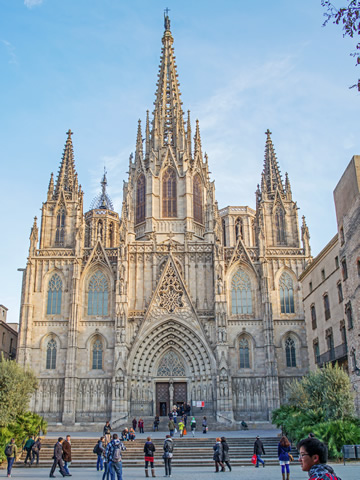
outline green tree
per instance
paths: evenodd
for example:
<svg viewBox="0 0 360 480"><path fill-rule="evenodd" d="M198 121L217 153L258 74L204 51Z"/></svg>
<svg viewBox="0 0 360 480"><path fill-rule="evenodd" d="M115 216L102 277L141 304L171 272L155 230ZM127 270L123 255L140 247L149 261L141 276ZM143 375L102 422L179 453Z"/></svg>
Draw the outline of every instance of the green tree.
<svg viewBox="0 0 360 480"><path fill-rule="evenodd" d="M330 0L321 0L321 5L326 8L326 12L324 13L325 19L323 26L325 26L331 21L337 25L342 25L343 29L343 37L347 36L353 38L357 35L360 35L360 0L348 0L348 5L345 7L336 8ZM349 55L353 56L356 60L356 64L360 65L360 41L356 45L356 50ZM357 84L352 85L350 88L356 87L360 92L360 78Z"/></svg>
<svg viewBox="0 0 360 480"><path fill-rule="evenodd" d="M29 405L30 397L37 387L37 380L32 370L23 368L13 360L6 360L2 356L0 363L0 426L5 427L9 424L15 421L16 417L26 411Z"/></svg>

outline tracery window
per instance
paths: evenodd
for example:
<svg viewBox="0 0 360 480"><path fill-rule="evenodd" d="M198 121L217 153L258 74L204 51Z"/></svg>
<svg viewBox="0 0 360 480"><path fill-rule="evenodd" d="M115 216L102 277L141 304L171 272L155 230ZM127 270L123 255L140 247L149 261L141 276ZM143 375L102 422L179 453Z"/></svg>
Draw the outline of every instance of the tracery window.
<svg viewBox="0 0 360 480"><path fill-rule="evenodd" d="M194 220L200 223L203 223L203 204L202 185L201 180L199 175L195 175L193 181L193 202Z"/></svg>
<svg viewBox="0 0 360 480"><path fill-rule="evenodd" d="M48 285L47 313L49 315L53 315L62 313L61 312L62 288L62 281L58 274L55 273L51 278Z"/></svg>
<svg viewBox="0 0 360 480"><path fill-rule="evenodd" d="M102 341L98 338L97 338L93 341L92 346L92 368L93 370L100 369L100 371L103 367L103 346Z"/></svg>
<svg viewBox="0 0 360 480"><path fill-rule="evenodd" d="M251 282L249 277L244 270L240 269L235 273L232 279L231 284L231 298L232 314L252 314L252 299Z"/></svg>
<svg viewBox="0 0 360 480"><path fill-rule="evenodd" d="M158 369L157 375L163 377L171 377L186 376L185 368L183 363L179 357L174 351L170 351L163 356L160 362Z"/></svg>
<svg viewBox="0 0 360 480"><path fill-rule="evenodd" d="M276 237L277 243L278 245L282 245L286 243L285 238L285 223L284 210L280 207L276 209L275 219L276 229Z"/></svg>
<svg viewBox="0 0 360 480"><path fill-rule="evenodd" d="M294 340L290 337L288 337L285 342L286 362L286 366L289 367L296 367L296 351L295 344Z"/></svg>
<svg viewBox="0 0 360 480"><path fill-rule="evenodd" d="M138 224L145 221L146 189L145 178L144 174L140 175L137 181L136 194L136 224Z"/></svg>
<svg viewBox="0 0 360 480"><path fill-rule="evenodd" d="M101 271L97 271L90 279L89 283L88 294L88 315L92 315L105 316L108 314L108 284L107 280L105 276Z"/></svg>
<svg viewBox="0 0 360 480"><path fill-rule="evenodd" d="M241 218L237 218L235 222L235 235L236 241L237 243L239 236L242 240L243 238L243 223Z"/></svg>
<svg viewBox="0 0 360 480"><path fill-rule="evenodd" d="M250 356L249 343L247 339L243 337L242 337L239 342L239 346L240 368L250 368Z"/></svg>
<svg viewBox="0 0 360 480"><path fill-rule="evenodd" d="M162 204L162 213L163 217L170 217L172 218L177 216L177 198L176 177L176 173L174 169L169 167L163 174L162 183L162 197L163 195Z"/></svg>
<svg viewBox="0 0 360 480"><path fill-rule="evenodd" d="M56 225L55 240L55 245L61 247L59 246L64 246L65 229L65 225L66 213L64 206L59 211L57 215Z"/></svg>
<svg viewBox="0 0 360 480"><path fill-rule="evenodd" d="M281 313L294 313L294 295L293 282L291 277L288 273L284 272L281 276L279 282L280 297Z"/></svg>
<svg viewBox="0 0 360 480"><path fill-rule="evenodd" d="M48 342L47 346L46 357L46 369L56 369L56 365L57 347L56 340L52 339Z"/></svg>

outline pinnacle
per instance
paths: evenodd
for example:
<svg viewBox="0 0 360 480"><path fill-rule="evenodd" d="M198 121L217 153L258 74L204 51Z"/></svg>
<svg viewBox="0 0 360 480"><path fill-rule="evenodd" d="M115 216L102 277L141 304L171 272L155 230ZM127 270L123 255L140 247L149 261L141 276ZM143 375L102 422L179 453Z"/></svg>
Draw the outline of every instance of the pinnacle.
<svg viewBox="0 0 360 480"><path fill-rule="evenodd" d="M61 190L65 192L74 193L75 172L74 155L73 151L72 138L73 133L70 129L66 132L67 138L59 170L54 195L56 199L59 195Z"/></svg>

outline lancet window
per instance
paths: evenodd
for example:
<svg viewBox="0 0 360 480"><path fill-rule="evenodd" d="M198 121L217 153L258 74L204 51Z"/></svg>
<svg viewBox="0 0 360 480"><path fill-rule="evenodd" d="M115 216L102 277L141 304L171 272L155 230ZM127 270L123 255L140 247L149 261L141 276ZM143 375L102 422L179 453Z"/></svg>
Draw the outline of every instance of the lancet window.
<svg viewBox="0 0 360 480"><path fill-rule="evenodd" d="M88 315L106 316L108 313L108 284L107 280L105 276L101 271L97 271L90 279L89 283L88 294Z"/></svg>
<svg viewBox="0 0 360 480"><path fill-rule="evenodd" d="M137 181L136 192L136 224L138 224L145 221L146 189L145 178L144 174L140 175Z"/></svg>
<svg viewBox="0 0 360 480"><path fill-rule="evenodd" d="M55 240L55 245L59 247L64 246L65 232L65 226L66 212L64 207L62 207L59 211L57 215L56 225Z"/></svg>
<svg viewBox="0 0 360 480"><path fill-rule="evenodd" d="M275 217L276 231L276 237L277 243L278 245L282 245L286 243L285 230L285 218L284 211L283 209L279 207L276 211Z"/></svg>
<svg viewBox="0 0 360 480"><path fill-rule="evenodd" d="M203 223L203 202L202 187L202 183L199 175L195 175L193 181L193 203L194 219L196 222Z"/></svg>
<svg viewBox="0 0 360 480"><path fill-rule="evenodd" d="M176 173L174 169L169 167L163 174L162 183L162 213L163 217L168 217L173 218L177 216L177 194L176 177Z"/></svg>
<svg viewBox="0 0 360 480"><path fill-rule="evenodd" d="M62 287L62 281L59 275L55 273L51 278L48 285L47 313L48 315L52 315L61 314Z"/></svg>
<svg viewBox="0 0 360 480"><path fill-rule="evenodd" d="M288 337L285 342L286 363L287 368L288 367L296 367L296 351L295 344L294 340L290 337Z"/></svg>
<svg viewBox="0 0 360 480"><path fill-rule="evenodd" d="M250 356L249 341L244 337L242 337L239 342L239 354L240 362L239 364L240 368L250 368Z"/></svg>
<svg viewBox="0 0 360 480"><path fill-rule="evenodd" d="M231 282L231 302L232 314L252 314L252 299L251 282L249 276L240 268L234 275Z"/></svg>
<svg viewBox="0 0 360 480"><path fill-rule="evenodd" d="M92 369L95 370L100 369L100 371L103 367L103 346L102 342L100 338L96 337L92 344Z"/></svg>
<svg viewBox="0 0 360 480"><path fill-rule="evenodd" d="M279 281L280 301L281 309L281 313L294 313L294 296L293 281L291 277L288 273L284 272L281 276Z"/></svg>
<svg viewBox="0 0 360 480"><path fill-rule="evenodd" d="M56 340L52 339L48 342L47 346L46 355L46 369L56 369L56 365L57 347Z"/></svg>

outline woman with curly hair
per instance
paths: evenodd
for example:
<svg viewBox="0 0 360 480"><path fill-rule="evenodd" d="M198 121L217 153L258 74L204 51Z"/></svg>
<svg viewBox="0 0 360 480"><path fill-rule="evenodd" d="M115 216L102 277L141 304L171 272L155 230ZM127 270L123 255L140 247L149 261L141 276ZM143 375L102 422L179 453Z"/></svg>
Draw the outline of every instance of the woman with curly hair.
<svg viewBox="0 0 360 480"><path fill-rule="evenodd" d="M282 480L285 480L285 469L286 471L286 480L289 480L290 474L290 456L289 456L291 449L291 445L289 441L286 436L282 436L278 445L278 456L281 468L282 476Z"/></svg>

